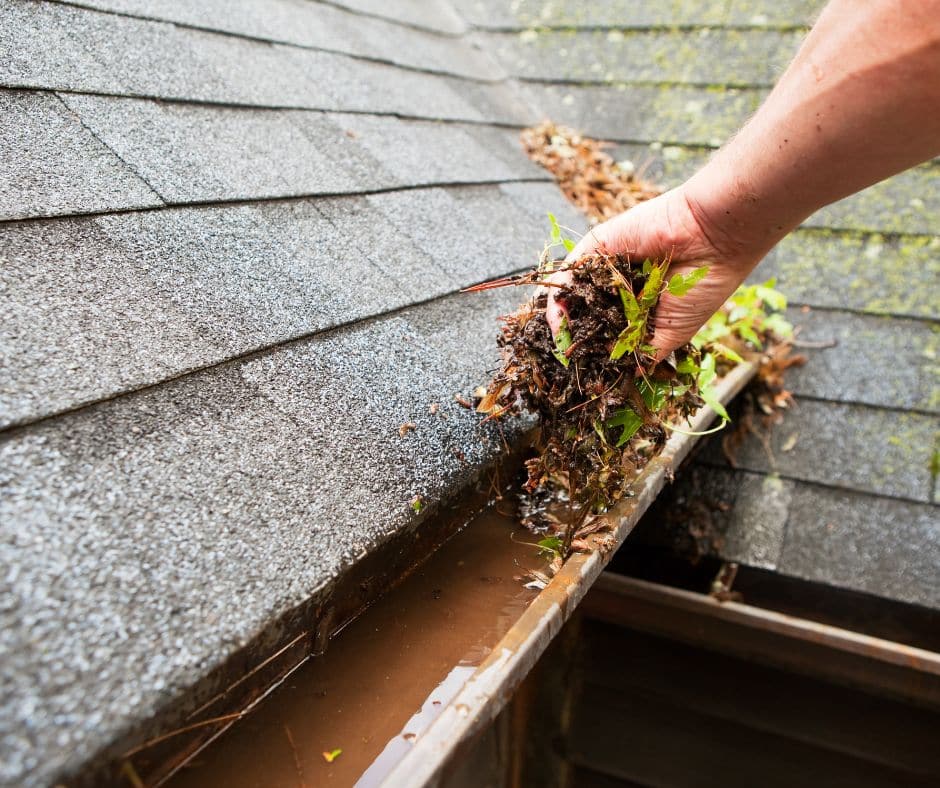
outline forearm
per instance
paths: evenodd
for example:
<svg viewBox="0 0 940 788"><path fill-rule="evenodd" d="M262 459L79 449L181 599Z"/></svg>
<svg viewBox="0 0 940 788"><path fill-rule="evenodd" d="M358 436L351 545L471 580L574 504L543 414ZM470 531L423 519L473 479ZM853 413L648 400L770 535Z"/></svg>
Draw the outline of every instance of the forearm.
<svg viewBox="0 0 940 788"><path fill-rule="evenodd" d="M940 153L940 0L833 0L826 8L788 69L753 119L683 188L691 208L716 247L727 250L732 261L739 249L744 266L753 261L755 248L763 253L817 209Z"/></svg>

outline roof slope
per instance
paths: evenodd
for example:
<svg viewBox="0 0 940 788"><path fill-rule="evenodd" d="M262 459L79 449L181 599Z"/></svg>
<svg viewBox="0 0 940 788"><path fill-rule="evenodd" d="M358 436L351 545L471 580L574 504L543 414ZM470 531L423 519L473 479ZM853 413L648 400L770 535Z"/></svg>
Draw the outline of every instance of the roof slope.
<svg viewBox="0 0 940 788"><path fill-rule="evenodd" d="M710 481L715 496L736 506L721 518L727 558L776 569L784 573L929 606L940 606L940 521L934 456L940 447L940 326L937 319L937 284L940 273L940 162L922 165L818 212L778 247L755 271L755 281L775 276L791 301L791 319L803 327L799 338L810 344L837 341L835 348L805 350L812 360L788 378L799 403L774 433L768 450L753 436L737 455L739 470L729 470L716 438L698 462L721 473ZM588 11L580 3L474 1L467 6L479 39L551 117L620 143L618 152L667 186L678 185L753 111L793 52L822 2L799 0L771 3L719 2L643 3L610 1ZM702 495L699 479L679 482L686 495Z"/></svg>
<svg viewBox="0 0 940 788"><path fill-rule="evenodd" d="M545 209L579 222L544 173L522 157L512 127L539 119L493 59L457 34L464 26L445 4L422 4L424 29L358 9L294 0L276 3L46 2L0 2L0 118L5 169L0 177L0 283L7 306L0 318L0 546L2 690L0 784L45 784L72 772L122 737L147 735L141 723L170 706L180 715L200 698L190 692L236 651L262 637L275 649L279 620L326 594L337 577L395 534L416 527L498 455L501 437L453 401L481 382L494 361L494 321L519 295L455 296L459 288L528 266L541 244ZM418 515L409 504L416 495L427 504ZM402 438L404 421L417 427Z"/></svg>
<svg viewBox="0 0 940 788"><path fill-rule="evenodd" d="M518 128L548 116L620 142L619 152L668 185L683 177L756 106L818 3L669 3L609 2L584 17L581 4L522 3L364 0L185 3L160 0L0 1L0 205L0 444L0 660L0 784L46 784L72 772L160 710L173 706L227 657L260 637L277 642L273 623L326 592L337 577L392 535L415 527L497 454L499 435L456 406L452 396L480 382L493 360L493 320L518 294L455 295L465 285L526 267L541 243L546 208L574 227L580 222L542 171L524 161L515 139ZM748 553L748 530L737 525L742 557L796 574L938 605L928 572L940 549L928 459L937 429L935 287L940 243L931 224L940 204L936 165L930 163L820 213L762 264L760 276L778 273L812 339L836 334L844 340L794 379L802 404L774 440L798 436L792 452L776 451L778 478L753 446L741 453L742 471L723 471L751 522L762 516L762 553ZM761 515L767 485L781 487L780 507ZM877 347L858 360L866 336L877 334ZM416 494L430 504L418 515L408 505ZM714 452L700 461L716 468L724 461ZM397 428L407 420L418 428L402 438ZM816 433L833 434L824 454Z"/></svg>

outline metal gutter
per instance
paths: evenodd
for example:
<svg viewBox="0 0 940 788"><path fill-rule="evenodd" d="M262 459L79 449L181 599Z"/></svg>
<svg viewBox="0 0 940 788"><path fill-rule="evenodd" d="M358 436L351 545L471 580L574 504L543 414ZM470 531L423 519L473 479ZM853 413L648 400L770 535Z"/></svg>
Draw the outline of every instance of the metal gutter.
<svg viewBox="0 0 940 788"><path fill-rule="evenodd" d="M485 727L508 703L514 692L598 578L616 549L620 546L699 439L700 436L674 432L661 454L650 462L633 485L634 497L623 499L607 514L613 526L612 533L594 537L595 551L573 555L555 575L471 676L439 716L415 741L413 748L382 781L383 788L438 785L447 766L461 745ZM756 374L756 366L747 363L738 366L718 383L718 394L723 403L729 402ZM705 430L715 418L715 412L704 406L694 416L689 432Z"/></svg>
<svg viewBox="0 0 940 788"><path fill-rule="evenodd" d="M720 602L710 596L624 576L606 574L600 578L583 608L584 614L592 618L677 640L803 674L880 693L918 706L940 709L940 654L927 650L738 602Z"/></svg>

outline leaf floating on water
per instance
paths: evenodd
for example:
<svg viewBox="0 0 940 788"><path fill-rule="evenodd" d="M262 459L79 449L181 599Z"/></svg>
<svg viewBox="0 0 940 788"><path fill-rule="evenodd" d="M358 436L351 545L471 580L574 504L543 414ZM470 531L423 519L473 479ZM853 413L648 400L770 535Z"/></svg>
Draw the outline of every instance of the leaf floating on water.
<svg viewBox="0 0 940 788"><path fill-rule="evenodd" d="M406 422L399 427L398 432L400 437L404 437L411 431L415 430L417 426L414 422Z"/></svg>
<svg viewBox="0 0 940 788"><path fill-rule="evenodd" d="M563 544L561 538L557 536L552 536L541 539L537 544L543 550L555 554L560 554Z"/></svg>
<svg viewBox="0 0 940 788"><path fill-rule="evenodd" d="M328 763L333 763L342 753L342 749L338 748L330 751L326 751L322 752L322 756L324 760Z"/></svg>

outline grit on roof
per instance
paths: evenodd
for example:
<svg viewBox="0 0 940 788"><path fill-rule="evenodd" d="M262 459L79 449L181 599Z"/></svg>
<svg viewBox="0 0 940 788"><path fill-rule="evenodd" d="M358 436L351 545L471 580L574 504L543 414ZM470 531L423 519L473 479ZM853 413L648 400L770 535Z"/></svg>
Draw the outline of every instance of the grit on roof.
<svg viewBox="0 0 940 788"><path fill-rule="evenodd" d="M598 4L435 0L261 0L190 2L165 0L0 1L0 520L1 783L38 786L70 774L163 708L185 708L186 691L286 612L321 593L342 571L399 530L416 526L496 455L499 439L452 400L483 379L494 358L493 321L518 295L460 296L461 287L528 266L541 245L547 209L573 227L581 222L543 172L525 160L515 139L519 128L547 116L617 142L617 159L630 159L666 186L679 182L758 105L821 3L809 0L656 3L614 0ZM735 471L713 450L700 460L737 498L727 546L730 556L801 577L939 607L940 528L931 459L938 440L939 164L927 163L814 215L761 265L757 277L778 276L807 340L839 339L792 379L800 404L774 438L775 467L757 444L745 446ZM418 515L408 505L416 494L430 504ZM407 420L418 428L401 439L397 427Z"/></svg>

